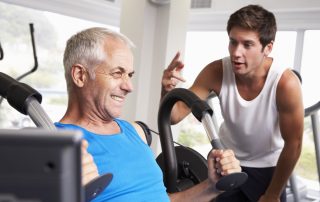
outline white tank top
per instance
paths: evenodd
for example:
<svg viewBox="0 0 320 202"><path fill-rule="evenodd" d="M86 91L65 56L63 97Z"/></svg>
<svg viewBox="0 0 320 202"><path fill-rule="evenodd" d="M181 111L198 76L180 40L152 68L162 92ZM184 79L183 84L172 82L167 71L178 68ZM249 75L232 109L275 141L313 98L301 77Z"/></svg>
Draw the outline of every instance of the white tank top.
<svg viewBox="0 0 320 202"><path fill-rule="evenodd" d="M284 143L280 133L277 108L276 103L276 88L281 76L285 69L278 66L273 62L270 68L263 88L257 97L249 101L244 100L240 95L236 86L235 80L235 76L233 72L230 57L223 58L223 76L222 85L219 97L222 113L224 120L220 128L219 133L221 141L224 147L229 149L233 149L242 166L253 167L270 167L275 166L283 147Z"/></svg>

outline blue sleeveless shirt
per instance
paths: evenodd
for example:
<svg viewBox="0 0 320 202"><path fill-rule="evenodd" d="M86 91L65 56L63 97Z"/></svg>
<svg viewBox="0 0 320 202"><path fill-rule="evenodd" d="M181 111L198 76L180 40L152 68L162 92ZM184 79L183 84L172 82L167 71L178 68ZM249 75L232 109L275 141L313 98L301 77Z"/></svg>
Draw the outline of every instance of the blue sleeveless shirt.
<svg viewBox="0 0 320 202"><path fill-rule="evenodd" d="M148 145L144 143L131 124L123 120L115 119L115 120L121 129L121 132L117 134L106 135L96 134L76 125L69 124L55 123L56 127L65 129L78 130L82 131L85 139L89 142L88 151L93 157L98 169L99 174L109 173L113 173L113 179L107 188L91 202L126 202L130 201L139 202L144 201L153 202L168 202L170 201L163 183L163 175L160 168L156 162L152 151Z"/></svg>

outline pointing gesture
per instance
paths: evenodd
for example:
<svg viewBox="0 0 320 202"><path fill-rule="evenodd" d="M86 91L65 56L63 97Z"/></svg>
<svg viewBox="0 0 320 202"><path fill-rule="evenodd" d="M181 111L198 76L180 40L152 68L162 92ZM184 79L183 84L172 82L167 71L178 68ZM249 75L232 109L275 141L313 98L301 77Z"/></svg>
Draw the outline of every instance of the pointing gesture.
<svg viewBox="0 0 320 202"><path fill-rule="evenodd" d="M179 81L185 82L185 80L181 75L181 71L184 66L184 65L180 59L180 52L177 52L175 56L172 60L168 67L164 70L162 80L162 90L166 92L170 91L175 88Z"/></svg>

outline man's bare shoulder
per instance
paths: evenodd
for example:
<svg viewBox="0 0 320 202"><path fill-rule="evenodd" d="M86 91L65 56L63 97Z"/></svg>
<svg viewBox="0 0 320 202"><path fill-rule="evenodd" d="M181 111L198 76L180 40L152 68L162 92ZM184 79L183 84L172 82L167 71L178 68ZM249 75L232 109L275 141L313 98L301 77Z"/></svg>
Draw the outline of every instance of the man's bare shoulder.
<svg viewBox="0 0 320 202"><path fill-rule="evenodd" d="M283 73L279 81L278 86L278 91L282 91L293 90L301 87L301 83L298 76L289 68L287 68Z"/></svg>
<svg viewBox="0 0 320 202"><path fill-rule="evenodd" d="M297 105L300 106L302 102L302 94L301 83L299 79L291 69L286 69L282 75L279 81L277 88L277 103L278 109L287 109L291 107L292 108L297 108Z"/></svg>
<svg viewBox="0 0 320 202"><path fill-rule="evenodd" d="M222 68L223 64L222 59L218 59L220 60L215 60L208 64L207 67L214 69L217 69Z"/></svg>
<svg viewBox="0 0 320 202"><path fill-rule="evenodd" d="M194 92L198 92L198 96L202 98L206 98L211 91L213 91L217 94L221 93L220 92L222 82L223 72L222 64L222 60L221 59L212 62L207 65L200 73L196 79L192 87L191 88Z"/></svg>

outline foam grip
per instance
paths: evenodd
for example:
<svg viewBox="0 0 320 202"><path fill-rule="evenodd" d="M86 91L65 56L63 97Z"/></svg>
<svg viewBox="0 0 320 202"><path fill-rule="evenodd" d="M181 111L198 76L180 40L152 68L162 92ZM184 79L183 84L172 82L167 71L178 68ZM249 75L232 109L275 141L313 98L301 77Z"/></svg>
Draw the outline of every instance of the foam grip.
<svg viewBox="0 0 320 202"><path fill-rule="evenodd" d="M11 77L6 74L5 74L1 72L0 73L0 95L5 98L7 97L8 90L11 85L17 85L18 83L18 81L17 81Z"/></svg>
<svg viewBox="0 0 320 202"><path fill-rule="evenodd" d="M223 148L222 144L220 140L221 139L213 139L211 142L211 144L213 148L213 149L217 149L222 150Z"/></svg>
<svg viewBox="0 0 320 202"><path fill-rule="evenodd" d="M219 190L224 191L229 191L240 186L245 183L248 177L249 176L245 173L243 172L240 172L236 173L232 173L222 177L216 184L216 188Z"/></svg>
<svg viewBox="0 0 320 202"><path fill-rule="evenodd" d="M28 99L31 97L35 98L40 104L42 100L42 95L34 89L26 84L22 83L18 83L10 86L7 93L7 100L10 105L18 111L23 114L27 115L27 113Z"/></svg>
<svg viewBox="0 0 320 202"><path fill-rule="evenodd" d="M99 176L92 180L87 184L85 186L85 202L89 202L98 196L110 183L112 181L113 175L109 173L106 173L106 174Z"/></svg>

